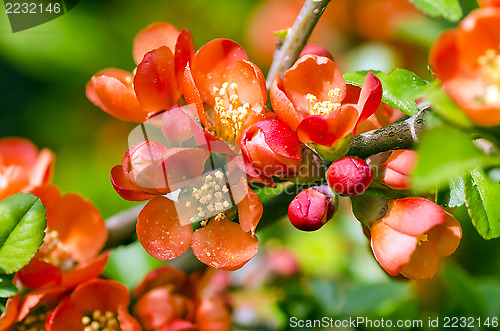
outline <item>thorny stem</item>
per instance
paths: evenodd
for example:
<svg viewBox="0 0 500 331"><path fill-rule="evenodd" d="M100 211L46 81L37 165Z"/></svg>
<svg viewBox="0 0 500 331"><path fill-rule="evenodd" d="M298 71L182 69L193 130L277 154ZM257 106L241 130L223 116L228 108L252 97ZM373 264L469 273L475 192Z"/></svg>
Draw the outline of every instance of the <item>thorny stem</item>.
<svg viewBox="0 0 500 331"><path fill-rule="evenodd" d="M303 7L298 16L294 24L288 33L280 49L275 51L273 60L268 74L266 83L268 88L270 87L276 75L282 75L284 71L291 67L298 58L300 53L306 44L308 39L319 19L323 13L330 0L306 0Z"/></svg>
<svg viewBox="0 0 500 331"><path fill-rule="evenodd" d="M423 110L418 113L403 121L395 123L380 129L367 132L353 137L348 155L356 156L364 158L377 153L397 149L406 149L411 147L418 141L420 136L424 129L425 121L424 122L425 111ZM109 236L106 245L107 249L113 247L129 242L134 239L135 231L135 226L138 214L144 205L142 204L133 207L109 218L106 223L109 232ZM287 212L288 205L296 194L296 190L290 188L272 198L264 203L264 213L259 225L259 229L278 220Z"/></svg>

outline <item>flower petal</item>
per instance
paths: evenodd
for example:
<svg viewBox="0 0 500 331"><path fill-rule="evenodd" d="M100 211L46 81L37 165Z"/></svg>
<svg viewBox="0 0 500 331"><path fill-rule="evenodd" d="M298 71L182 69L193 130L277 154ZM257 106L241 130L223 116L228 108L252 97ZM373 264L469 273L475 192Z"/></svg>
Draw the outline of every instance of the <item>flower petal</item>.
<svg viewBox="0 0 500 331"><path fill-rule="evenodd" d="M141 63L145 54L152 50L166 45L172 52L174 52L179 33L177 29L171 24L163 22L157 22L151 24L139 32L135 37L133 43L133 55L135 63L137 64Z"/></svg>
<svg viewBox="0 0 500 331"><path fill-rule="evenodd" d="M112 185L115 190L120 196L126 200L131 201L141 201L148 200L156 196L145 192L138 192L135 187L131 184L128 178L124 174L122 165L118 165L113 167L111 171L111 181Z"/></svg>
<svg viewBox="0 0 500 331"><path fill-rule="evenodd" d="M136 96L132 85L133 81L133 75L125 71L118 69L106 69L93 76L91 80L86 87L86 92L88 99L110 115L122 120L140 123L144 122L148 115L147 111L143 110Z"/></svg>
<svg viewBox="0 0 500 331"><path fill-rule="evenodd" d="M84 314L90 313L96 310L116 312L118 307L122 305L128 306L129 302L130 302L128 290L124 285L114 281L102 279L92 279L76 287L70 296L71 301L75 306L78 311ZM80 324L81 320L82 315L80 315Z"/></svg>
<svg viewBox="0 0 500 331"><path fill-rule="evenodd" d="M10 297L7 300L4 312L0 315L0 329L2 330L6 330L15 323L17 318L20 302L20 298L18 294L15 295Z"/></svg>
<svg viewBox="0 0 500 331"><path fill-rule="evenodd" d="M191 63L193 59L195 54L195 50L193 41L191 33L184 27L179 33L176 41L174 54L175 70L175 74L177 78L177 83L180 88L182 86L183 78L185 67Z"/></svg>
<svg viewBox="0 0 500 331"><path fill-rule="evenodd" d="M63 275L62 280L61 286L65 288L71 289L84 282L91 279L96 278L100 275L106 265L108 259L110 254L111 253L107 252L99 255L95 257L91 260L85 263L79 264L68 272Z"/></svg>
<svg viewBox="0 0 500 331"><path fill-rule="evenodd" d="M305 96L310 93L317 97L317 101L330 101L329 91L338 88L340 93L338 99L332 101L340 103L345 98L346 92L345 82L340 71L334 62L327 58L309 54L302 57L288 70L284 74L283 86L286 94L296 108L302 112L308 112L309 103Z"/></svg>
<svg viewBox="0 0 500 331"><path fill-rule="evenodd" d="M216 269L231 270L237 270L247 263L257 253L259 243L256 237L244 232L239 224L231 222L226 218L219 220L212 220L204 227L195 231L193 235L193 245L192 243L193 252L200 261Z"/></svg>
<svg viewBox="0 0 500 331"><path fill-rule="evenodd" d="M26 286L30 288L36 288L41 287L50 283L53 285L60 285L62 278L62 274L61 270L57 267L49 263L34 258L25 266L17 273L20 281Z"/></svg>
<svg viewBox="0 0 500 331"><path fill-rule="evenodd" d="M201 301L196 313L196 323L200 331L210 331L214 330L221 331L231 331L231 317L228 309L225 303L220 298L216 297L212 297L210 298L203 298Z"/></svg>
<svg viewBox="0 0 500 331"><path fill-rule="evenodd" d="M296 109L284 91L283 80L277 75L271 86L270 93L270 98L273 109L277 116L280 120L288 125L295 131L297 130L297 127L304 117L310 113L307 111L301 111Z"/></svg>
<svg viewBox="0 0 500 331"><path fill-rule="evenodd" d="M455 30L449 30L442 34L433 45L430 51L429 58L430 63L437 76L442 80L446 81L454 77L459 69L459 65L457 40L458 32Z"/></svg>
<svg viewBox="0 0 500 331"><path fill-rule="evenodd" d="M142 62L138 65L134 80L134 87L137 98L144 109L150 112L156 112L169 109L177 103L181 95L177 83L175 72L174 56L171 50L167 46L163 46L145 54Z"/></svg>
<svg viewBox="0 0 500 331"><path fill-rule="evenodd" d="M416 236L425 233L437 225L443 224L446 220L446 214L440 206L426 199L418 197L412 197L390 201L388 204L388 210L386 215L381 221L396 231L412 236Z"/></svg>
<svg viewBox="0 0 500 331"><path fill-rule="evenodd" d="M406 264L408 264L412 255L417 247L417 238L394 230L383 222L378 222L371 226L371 246L376 259L385 271L392 276L396 276Z"/></svg>
<svg viewBox="0 0 500 331"><path fill-rule="evenodd" d="M243 231L246 232L250 232L252 235L255 234L255 230L262 216L263 212L263 206L261 201L259 197L246 183L247 182L242 179L243 184L246 186L246 195L237 205L239 218L239 222Z"/></svg>
<svg viewBox="0 0 500 331"><path fill-rule="evenodd" d="M460 242L462 235L462 229L459 222L450 214L446 213L446 221L441 225L435 227L428 232L428 239L434 246L437 250L441 256L448 256L454 253L458 246Z"/></svg>
<svg viewBox="0 0 500 331"><path fill-rule="evenodd" d="M191 243L193 234L191 224L185 225L181 225L177 214L175 203L167 198L159 197L150 201L139 214L136 229L139 240L147 252L154 257L164 261L173 259L187 251L191 247Z"/></svg>
<svg viewBox="0 0 500 331"><path fill-rule="evenodd" d="M437 268L440 255L435 248L430 242L422 242L417 248L413 254L409 263L401 270L401 274L406 277L411 279L418 280L422 280L429 279L433 277L437 271Z"/></svg>
<svg viewBox="0 0 500 331"><path fill-rule="evenodd" d="M345 105L340 108L332 111L326 115L310 115L303 119L297 128L298 137L302 143L312 142L318 144L330 147L334 145L353 131L358 117L358 110L352 105Z"/></svg>
<svg viewBox="0 0 500 331"><path fill-rule="evenodd" d="M228 76L232 75L231 71L238 60L249 60L245 51L240 45L233 41L228 39L216 39L211 41L198 50L191 67L194 79L200 92L201 98L204 102L208 102L212 107L214 104L214 96L213 87L221 87L222 83L227 82L231 83Z"/></svg>
<svg viewBox="0 0 500 331"><path fill-rule="evenodd" d="M379 79L370 70L367 74L361 89L359 100L357 104L357 107L360 113L356 126L370 117L376 111L380 104L382 97L383 90L382 89L382 85Z"/></svg>

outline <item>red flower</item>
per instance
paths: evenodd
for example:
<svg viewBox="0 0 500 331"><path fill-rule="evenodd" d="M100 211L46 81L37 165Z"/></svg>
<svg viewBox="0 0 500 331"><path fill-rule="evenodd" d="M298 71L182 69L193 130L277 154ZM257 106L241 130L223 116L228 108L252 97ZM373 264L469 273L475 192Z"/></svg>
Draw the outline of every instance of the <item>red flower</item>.
<svg viewBox="0 0 500 331"><path fill-rule="evenodd" d="M142 330L139 324L128 312L127 308L130 302L129 293L126 287L114 281L99 279L93 279L79 285L68 297L64 299L50 315L46 324L47 331L56 331L81 330L87 327L91 330L100 330L106 327L111 330L134 331Z"/></svg>
<svg viewBox="0 0 500 331"><path fill-rule="evenodd" d="M302 162L302 145L297 137L296 133L285 124L277 120L265 120L257 123L248 128L243 135L241 143L241 149L246 160L255 169L258 171L267 183L274 184L271 176L276 176L282 178L292 176L299 172Z"/></svg>
<svg viewBox="0 0 500 331"><path fill-rule="evenodd" d="M397 120L404 116L404 113L397 109L392 107L385 103L381 102L380 105L374 113L365 121L359 124L356 129L356 134L361 134L369 131L379 129L387 126L393 123ZM348 89L353 89L357 90L359 95L360 88L352 85L348 85Z"/></svg>
<svg viewBox="0 0 500 331"><path fill-rule="evenodd" d="M171 25L167 23L154 23L139 32L134 39L133 52L135 62L138 66L133 74L119 69L104 69L92 77L86 88L86 93L89 100L106 112L119 119L141 123L154 114L168 109L177 104L182 94L182 77L185 66L190 62L194 54L194 47L191 36L188 30L184 29L179 32Z"/></svg>
<svg viewBox="0 0 500 331"><path fill-rule="evenodd" d="M274 118L274 114L265 107L267 92L264 75L256 65L248 61L248 57L244 49L236 43L227 39L216 39L208 43L197 52L190 67L186 67L184 75L184 93L187 103L195 105L201 122L206 129L220 140L231 142L239 142L242 133L246 128L259 121Z"/></svg>
<svg viewBox="0 0 500 331"><path fill-rule="evenodd" d="M142 282L134 289L133 294L137 299L136 303L133 309L134 315L139 321L145 330L171 331L192 330L208 331L213 330L230 330L231 322L228 307L218 296L209 293L211 289L211 281L204 278L212 278L213 270L208 269L203 279L196 279L196 277L188 277L179 270L166 266L149 273Z"/></svg>
<svg viewBox="0 0 500 331"><path fill-rule="evenodd" d="M442 208L430 201L423 198L416 197L396 200L388 202L388 210L385 216L371 224L371 244L374 255L379 263L389 275L395 276L400 273L405 277L418 280L432 278L436 272L439 258L451 255L457 248L462 235L462 230L458 221L451 215L445 212Z"/></svg>
<svg viewBox="0 0 500 331"><path fill-rule="evenodd" d="M159 197L152 200L146 205L139 215L137 226L138 239L149 254L160 260L170 260L182 254L192 247L194 255L202 262L215 268L227 270L235 270L240 268L256 254L258 249L258 239L254 236L255 229L262 215L263 209L262 204L257 194L251 190L243 179L234 187L229 187L221 171L216 171L210 174L206 174L192 182L192 186L187 185L179 195L179 202L175 202L163 197ZM192 223L201 222L202 227L193 232ZM239 224L230 221L238 212Z"/></svg>
<svg viewBox="0 0 500 331"><path fill-rule="evenodd" d="M500 1L498 0L478 0L479 5L482 7L489 7L487 6L496 7L500 7Z"/></svg>
<svg viewBox="0 0 500 331"><path fill-rule="evenodd" d="M430 56L430 62L437 76L443 83L443 87L451 97L464 111L468 117L478 125L487 126L494 126L500 124L500 37L500 8L486 7L473 11L462 21L456 29L450 30L441 35L432 48Z"/></svg>
<svg viewBox="0 0 500 331"><path fill-rule="evenodd" d="M20 280L28 287L35 288L51 283L62 284L74 283L74 277L79 278L80 270L93 265L99 260L98 254L102 250L107 239L107 229L98 209L89 201L76 194L66 194L62 196L57 188L53 186L42 186L32 190L32 193L39 197L47 208L47 228L44 242L33 260L18 273ZM75 272L75 264L80 267Z"/></svg>
<svg viewBox="0 0 500 331"><path fill-rule="evenodd" d="M35 187L48 183L51 179L54 160L54 154L46 148L39 152L36 146L26 139L18 138L2 138L0 141L0 200L15 193L26 192Z"/></svg>
<svg viewBox="0 0 500 331"><path fill-rule="evenodd" d="M368 73L362 88L357 104L349 103L352 98L347 95L346 85L342 76L335 63L327 58L314 55L306 55L301 58L289 69L285 72L282 80L278 75L272 85L270 93L273 108L278 118L289 125L292 129L296 131L300 140L305 143L310 142L330 147L334 145L354 131L357 125L372 115L379 105L382 95L382 86L377 77L372 72Z"/></svg>

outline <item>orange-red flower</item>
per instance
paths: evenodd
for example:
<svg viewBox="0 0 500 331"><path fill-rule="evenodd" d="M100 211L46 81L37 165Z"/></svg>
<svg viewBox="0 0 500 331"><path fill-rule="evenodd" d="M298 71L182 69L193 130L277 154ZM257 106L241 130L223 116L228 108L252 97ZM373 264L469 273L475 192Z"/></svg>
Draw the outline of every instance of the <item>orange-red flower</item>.
<svg viewBox="0 0 500 331"><path fill-rule="evenodd" d="M495 7L500 7L500 1L498 0L478 0L478 4L479 3L481 7L486 7L490 6Z"/></svg>
<svg viewBox="0 0 500 331"><path fill-rule="evenodd" d="M359 124L356 128L356 134L361 134L373 130L379 129L387 126L393 123L397 120L404 116L404 113L397 109L388 105L388 104L381 102L380 105L374 113L365 121ZM348 89L352 89L360 91L360 88L352 85L347 85Z"/></svg>
<svg viewBox="0 0 500 331"><path fill-rule="evenodd" d="M54 160L54 156L52 152L47 149L40 151L30 141L20 138L4 138L0 140L0 200L15 193L26 192L35 187L48 183L51 179Z"/></svg>
<svg viewBox="0 0 500 331"><path fill-rule="evenodd" d="M187 29L179 30L167 23L154 23L139 32L134 39L133 48L133 56L137 67L133 73L113 68L104 69L93 76L86 88L86 93L89 100L106 112L119 119L136 122L144 122L147 118L160 111L169 109L178 103L182 94L182 78L184 69L191 60L194 54L194 47L191 35Z"/></svg>
<svg viewBox="0 0 500 331"><path fill-rule="evenodd" d="M389 275L395 276L400 273L405 277L418 280L432 278L437 271L438 262L440 257L451 255L458 247L462 234L462 230L459 222L435 203L420 197L407 198L389 201L386 215L379 220L374 221L371 225L371 244L374 255L379 263Z"/></svg>
<svg viewBox="0 0 500 331"><path fill-rule="evenodd" d="M249 61L245 51L239 44L227 39L217 39L211 41L198 50L190 67L186 67L184 78L184 95L187 103L195 105L199 118L205 129L221 140L231 142L239 142L242 133L246 128L259 121L274 118L274 114L265 107L267 92L264 75L256 65Z"/></svg>
<svg viewBox="0 0 500 331"><path fill-rule="evenodd" d="M243 179L234 187L229 187L222 171L216 171L200 177L182 190L178 197L179 203L164 197L158 197L148 202L139 215L137 226L138 239L149 254L161 260L172 260L192 247L194 255L202 262L217 269L232 270L239 269L251 259L257 252L259 243L254 233L263 211L262 203L256 193L251 190ZM194 222L201 222L202 227L193 232L193 226ZM239 224L231 221L238 213Z"/></svg>
<svg viewBox="0 0 500 331"><path fill-rule="evenodd" d="M100 330L106 328L110 330L135 331L143 330L139 324L128 312L128 306L130 302L129 293L125 286L113 281L101 279L93 279L77 286L74 291L59 304L54 311L50 314L46 323L46 330L52 331L82 330L87 327L91 330Z"/></svg>
<svg viewBox="0 0 500 331"><path fill-rule="evenodd" d="M226 303L212 291L211 280L203 279L214 275L213 270L208 270L201 280L194 274L188 277L180 271L171 267L164 266L148 274L142 282L134 289L133 294L137 300L133 309L133 313L145 330L174 331L188 331L192 330L207 331L222 331L231 329L231 323L229 311Z"/></svg>
<svg viewBox="0 0 500 331"><path fill-rule="evenodd" d="M32 193L39 197L47 208L47 228L44 242L33 260L18 273L19 278L25 286L35 288L50 284L66 286L75 285L83 278L87 278L87 274L94 274L95 270L103 268L107 257L97 255L103 248L107 238L107 229L98 209L89 201L76 194L69 194L61 195L57 187L46 185L32 189Z"/></svg>
<svg viewBox="0 0 500 331"><path fill-rule="evenodd" d="M477 124L483 126L492 126L500 124L500 31L500 8L490 7L484 7L473 11L461 22L457 28L443 33L433 46L430 55L430 62L437 76L443 83L443 88L464 111L469 118Z"/></svg>
<svg viewBox="0 0 500 331"><path fill-rule="evenodd" d="M360 93L358 100L353 101L351 96L347 95L346 84L336 64L328 58L315 55L307 55L302 57L288 70L284 73L283 80L278 75L272 85L270 93L274 111L280 120L288 124L292 129L296 131L300 140L305 143L314 143L331 147L350 134L355 131L357 125L372 115L380 104L382 93L382 87L378 78L372 72L368 73Z"/></svg>

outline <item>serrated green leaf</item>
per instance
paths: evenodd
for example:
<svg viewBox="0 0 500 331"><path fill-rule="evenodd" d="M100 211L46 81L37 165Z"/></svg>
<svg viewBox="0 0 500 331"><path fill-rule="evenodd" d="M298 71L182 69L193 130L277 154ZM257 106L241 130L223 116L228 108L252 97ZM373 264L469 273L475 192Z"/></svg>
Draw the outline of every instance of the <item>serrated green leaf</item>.
<svg viewBox="0 0 500 331"><path fill-rule="evenodd" d="M459 21L463 15L462 9L460 5L459 0L410 0L417 8L428 15L432 17L442 17L450 21L455 22Z"/></svg>
<svg viewBox="0 0 500 331"><path fill-rule="evenodd" d="M491 239L500 237L500 203L497 202L500 200L500 184L491 181L482 169L475 169L468 174L465 178L465 193L467 205L472 222L480 235L485 239Z"/></svg>
<svg viewBox="0 0 500 331"><path fill-rule="evenodd" d="M413 72L403 69L396 69L387 74L380 71L372 71L381 81L383 89L382 101L410 116L417 113L419 111L416 104L415 99L420 93L420 91L428 84ZM368 71L356 71L344 74L344 78L347 83L361 87Z"/></svg>
<svg viewBox="0 0 500 331"><path fill-rule="evenodd" d="M453 208L461 206L465 203L465 185L462 176L455 176L449 180L449 184L444 187L438 188L436 195L436 203L442 206L447 207Z"/></svg>
<svg viewBox="0 0 500 331"><path fill-rule="evenodd" d="M496 164L500 163L500 158L486 155L476 147L469 136L465 133L451 126L444 125L438 127L432 128L423 135L417 149L418 159L413 176L413 182L414 188L418 191L425 191L441 185L447 184L449 180L456 176L461 176L471 169L478 167Z"/></svg>
<svg viewBox="0 0 500 331"><path fill-rule="evenodd" d="M0 298L7 298L17 293L17 289L13 283L12 284L13 276L14 275L0 275Z"/></svg>
<svg viewBox="0 0 500 331"><path fill-rule="evenodd" d="M26 193L19 193L6 198L0 202L0 271L8 274L16 272L29 262L37 252L38 248L43 242L44 232L46 225L46 208L37 197L32 194Z"/></svg>
<svg viewBox="0 0 500 331"><path fill-rule="evenodd" d="M475 280L463 270L457 266L448 264L443 269L443 279L451 297L454 298L454 302L460 307L464 315L477 317L485 315L487 311L487 307L485 299L480 292Z"/></svg>

